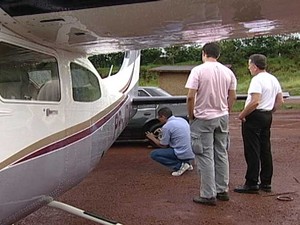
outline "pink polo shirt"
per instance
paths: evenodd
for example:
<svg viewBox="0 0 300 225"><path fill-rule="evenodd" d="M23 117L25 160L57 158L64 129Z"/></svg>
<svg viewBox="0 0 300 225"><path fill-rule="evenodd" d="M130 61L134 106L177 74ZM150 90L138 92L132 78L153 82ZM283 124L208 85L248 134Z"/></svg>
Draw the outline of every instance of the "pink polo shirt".
<svg viewBox="0 0 300 225"><path fill-rule="evenodd" d="M194 115L196 118L205 119L207 120L223 116L228 114L228 104L227 99L229 90L236 90L237 81L235 75L229 68L218 62L206 62L202 64L193 68L189 76L185 87L191 89L197 90L196 98L195 100Z"/></svg>

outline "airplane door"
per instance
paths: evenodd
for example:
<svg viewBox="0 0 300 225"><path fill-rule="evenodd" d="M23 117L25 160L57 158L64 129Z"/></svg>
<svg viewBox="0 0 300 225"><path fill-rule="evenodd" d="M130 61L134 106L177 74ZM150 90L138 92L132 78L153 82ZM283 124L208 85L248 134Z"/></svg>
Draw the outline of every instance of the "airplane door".
<svg viewBox="0 0 300 225"><path fill-rule="evenodd" d="M63 129L64 114L61 102L61 81L58 71L58 64L53 52L40 51L18 45L0 41L0 110L1 134L4 134L5 138L1 139L2 146L5 146L1 152L3 159L11 157L18 152L18 157L22 158L41 148L51 143L51 136ZM27 150L22 152L23 148Z"/></svg>

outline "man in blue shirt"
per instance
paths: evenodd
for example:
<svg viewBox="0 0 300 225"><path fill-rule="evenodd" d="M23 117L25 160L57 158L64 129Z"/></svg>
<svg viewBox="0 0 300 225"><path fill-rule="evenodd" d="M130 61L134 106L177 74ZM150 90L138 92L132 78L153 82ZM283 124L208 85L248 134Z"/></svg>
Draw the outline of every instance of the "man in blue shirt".
<svg viewBox="0 0 300 225"><path fill-rule="evenodd" d="M158 118L161 123L164 124L162 128L162 136L161 140L156 138L153 133L146 132L146 136L161 148L152 151L150 155L152 159L173 170L172 175L174 176L178 176L182 175L185 171L194 169L190 163L190 161L194 159L194 154L192 150L191 145L190 127L188 123L185 119L178 117L173 116L172 111L167 107L163 107L158 112Z"/></svg>

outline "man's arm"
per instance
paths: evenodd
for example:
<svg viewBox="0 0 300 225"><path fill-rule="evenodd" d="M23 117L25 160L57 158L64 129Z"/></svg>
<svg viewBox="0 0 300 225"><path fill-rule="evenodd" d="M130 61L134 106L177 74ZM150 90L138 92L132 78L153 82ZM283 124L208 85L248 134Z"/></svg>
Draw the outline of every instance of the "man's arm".
<svg viewBox="0 0 300 225"><path fill-rule="evenodd" d="M194 108L195 98L197 90L195 89L189 89L187 97L187 105L188 117L190 123L194 118Z"/></svg>
<svg viewBox="0 0 300 225"><path fill-rule="evenodd" d="M273 109L272 108L272 112L274 112L281 107L284 102L283 96L282 93L278 93L276 96L276 97Z"/></svg>
<svg viewBox="0 0 300 225"><path fill-rule="evenodd" d="M159 147L164 148L168 147L166 145L162 145L159 140L159 139L156 138L154 134L148 131L148 132L145 133L147 138L153 142L153 143Z"/></svg>
<svg viewBox="0 0 300 225"><path fill-rule="evenodd" d="M243 110L239 115L239 119L243 121L245 121L245 117L255 110L259 104L261 98L261 94L259 93L252 93L251 96L251 101L249 103Z"/></svg>
<svg viewBox="0 0 300 225"><path fill-rule="evenodd" d="M228 111L231 112L234 104L236 101L236 90L229 90L228 95Z"/></svg>

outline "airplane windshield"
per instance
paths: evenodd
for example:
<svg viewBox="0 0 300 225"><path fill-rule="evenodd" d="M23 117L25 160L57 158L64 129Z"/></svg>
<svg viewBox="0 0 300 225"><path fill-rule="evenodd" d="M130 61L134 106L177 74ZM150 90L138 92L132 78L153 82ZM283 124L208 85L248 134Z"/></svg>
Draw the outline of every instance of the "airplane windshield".
<svg viewBox="0 0 300 225"><path fill-rule="evenodd" d="M60 88L57 63L56 59L52 56L3 42L0 42L0 96L4 99L12 100L39 101L60 101Z"/></svg>

